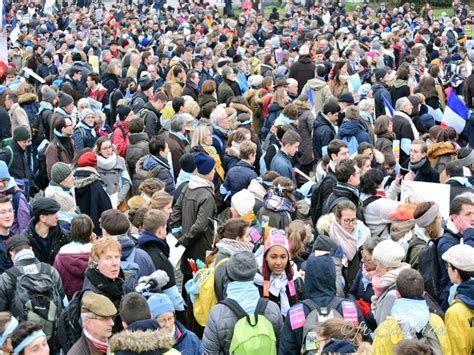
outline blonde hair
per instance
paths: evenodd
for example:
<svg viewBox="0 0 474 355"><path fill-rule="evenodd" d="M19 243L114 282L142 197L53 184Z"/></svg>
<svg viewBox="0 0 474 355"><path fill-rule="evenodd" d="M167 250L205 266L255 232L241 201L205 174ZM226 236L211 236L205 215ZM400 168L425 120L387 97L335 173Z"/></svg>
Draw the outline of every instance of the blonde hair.
<svg viewBox="0 0 474 355"><path fill-rule="evenodd" d="M294 260L301 256L305 249L305 240L307 239L305 223L300 220L295 220L290 223L288 230L288 237L290 248L291 259Z"/></svg>
<svg viewBox="0 0 474 355"><path fill-rule="evenodd" d="M152 195L150 203L150 208L153 209L161 210L162 209L171 202L173 201L173 196L164 191L157 191Z"/></svg>
<svg viewBox="0 0 474 355"><path fill-rule="evenodd" d="M89 266L93 266L93 264L99 261L101 256L105 253L110 250L115 250L121 253L122 249L121 244L116 240L108 237L104 237L96 241L93 245L91 251L89 262Z"/></svg>
<svg viewBox="0 0 474 355"><path fill-rule="evenodd" d="M184 108L185 112L190 114L194 117L192 118L197 118L200 112L200 108L196 101L189 101L184 104Z"/></svg>
<svg viewBox="0 0 474 355"><path fill-rule="evenodd" d="M194 147L200 145L206 145L205 140L206 136L212 133L211 127L204 125L200 125L192 132L191 137L191 147Z"/></svg>

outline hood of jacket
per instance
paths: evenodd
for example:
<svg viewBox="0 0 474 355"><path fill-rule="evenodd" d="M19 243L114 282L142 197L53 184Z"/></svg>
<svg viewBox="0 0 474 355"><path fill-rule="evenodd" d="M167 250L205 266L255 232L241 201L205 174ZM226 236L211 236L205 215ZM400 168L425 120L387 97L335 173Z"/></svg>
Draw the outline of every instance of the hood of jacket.
<svg viewBox="0 0 474 355"><path fill-rule="evenodd" d="M309 82L307 82L310 88L316 91L320 90L325 86L328 84L324 81L320 79L316 78L313 79L307 81Z"/></svg>
<svg viewBox="0 0 474 355"><path fill-rule="evenodd" d="M299 63L307 64L311 64L312 62L310 56L306 55L303 55L299 57L298 60Z"/></svg>
<svg viewBox="0 0 474 355"><path fill-rule="evenodd" d="M455 154L456 152L455 148L451 142L441 142L437 143L433 143L428 146L428 156L431 158L436 158L444 155L451 154Z"/></svg>
<svg viewBox="0 0 474 355"><path fill-rule="evenodd" d="M138 177L143 178L148 178L156 176L160 170L164 167L163 166L156 158L150 155L148 155L139 159L136 166L136 173Z"/></svg>
<svg viewBox="0 0 474 355"><path fill-rule="evenodd" d="M386 88L382 83L379 82L375 83L372 87L372 91L374 95L375 95L377 91L384 90L386 90Z"/></svg>
<svg viewBox="0 0 474 355"><path fill-rule="evenodd" d="M306 265L304 285L304 295L312 300L320 306L326 306L336 297L336 268L332 257L328 255L317 256L312 254L307 260Z"/></svg>
<svg viewBox="0 0 474 355"><path fill-rule="evenodd" d="M359 120L350 119L346 119L342 124L339 130L339 134L342 138L350 136L354 136L358 134L359 132L364 131L364 127L363 123Z"/></svg>
<svg viewBox="0 0 474 355"><path fill-rule="evenodd" d="M117 240L120 242L122 250L121 257L122 260L126 259L132 252L135 246L134 242L127 236L129 235L120 235L122 236L118 236Z"/></svg>
<svg viewBox="0 0 474 355"><path fill-rule="evenodd" d="M109 73L105 73L103 77L102 78L101 82L104 84L108 82L108 81L112 81L118 84L119 83L119 79L118 78L115 74Z"/></svg>
<svg viewBox="0 0 474 355"><path fill-rule="evenodd" d="M148 134L145 132L141 132L139 133L132 133L128 135L129 139L129 144L136 144L142 141L148 142L149 140Z"/></svg>
<svg viewBox="0 0 474 355"><path fill-rule="evenodd" d="M18 103L21 105L33 103L38 101L38 98L36 94L32 93L24 93L18 97Z"/></svg>
<svg viewBox="0 0 474 355"><path fill-rule="evenodd" d="M467 306L472 310L474 310L474 279L471 278L471 279L467 281L460 284L457 289L457 298L459 299Z"/></svg>
<svg viewBox="0 0 474 355"><path fill-rule="evenodd" d="M60 257L56 257L56 263L67 271L74 276L78 278L84 278L84 273L88 266L90 254L90 253L61 253L57 255Z"/></svg>
<svg viewBox="0 0 474 355"><path fill-rule="evenodd" d="M114 335L109 342L109 347L112 352L125 351L140 353L145 353L156 354L156 351L170 349L175 343L174 337L164 332L160 329L154 330L148 329L150 330L126 330Z"/></svg>
<svg viewBox="0 0 474 355"><path fill-rule="evenodd" d="M207 188L211 189L212 192L213 190L213 183L201 177L196 175L192 175L188 185L189 187L189 189L194 190L200 188Z"/></svg>
<svg viewBox="0 0 474 355"><path fill-rule="evenodd" d="M408 85L408 84L407 80L399 79L398 79L394 82L393 86L396 88L400 88L400 87Z"/></svg>
<svg viewBox="0 0 474 355"><path fill-rule="evenodd" d="M207 94L200 94L198 97L198 102L202 108L205 104L206 104L210 102L215 102L217 101L215 97L213 95Z"/></svg>
<svg viewBox="0 0 474 355"><path fill-rule="evenodd" d="M85 170L79 169L74 174L75 179L74 184L75 188L78 189L84 188L90 185L96 181L100 181L101 183L101 179L98 173L89 170Z"/></svg>
<svg viewBox="0 0 474 355"><path fill-rule="evenodd" d="M423 299L419 300L415 299L401 298L397 298L392 307L390 314L396 318L400 323L401 327L406 324L417 332L419 332L424 329L430 318L430 312L425 300Z"/></svg>
<svg viewBox="0 0 474 355"><path fill-rule="evenodd" d="M245 105L238 103L230 103L230 107L235 109L235 110L250 114L251 115L253 114L250 108Z"/></svg>

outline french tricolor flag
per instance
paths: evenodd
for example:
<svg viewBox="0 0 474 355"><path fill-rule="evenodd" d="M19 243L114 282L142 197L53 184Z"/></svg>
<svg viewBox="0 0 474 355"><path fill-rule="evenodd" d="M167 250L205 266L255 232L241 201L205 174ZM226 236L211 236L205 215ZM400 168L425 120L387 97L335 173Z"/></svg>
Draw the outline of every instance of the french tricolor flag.
<svg viewBox="0 0 474 355"><path fill-rule="evenodd" d="M444 128L449 127L449 126L454 128L459 135L462 132L466 124L466 120L468 119L469 113L468 109L462 100L458 97L454 91L451 91L448 97L447 103L442 119L441 126Z"/></svg>

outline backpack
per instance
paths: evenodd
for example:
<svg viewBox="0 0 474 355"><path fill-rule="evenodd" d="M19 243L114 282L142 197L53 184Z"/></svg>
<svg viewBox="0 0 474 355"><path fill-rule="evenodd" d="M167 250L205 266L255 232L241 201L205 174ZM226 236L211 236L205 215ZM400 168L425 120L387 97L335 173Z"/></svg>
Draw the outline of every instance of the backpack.
<svg viewBox="0 0 474 355"><path fill-rule="evenodd" d="M428 243L421 251L418 258L419 270L424 279L425 289L434 299L438 300L442 290L440 284L441 277L442 273L439 263L438 254L438 245L440 238L434 240L430 240Z"/></svg>
<svg viewBox="0 0 474 355"><path fill-rule="evenodd" d="M20 201L22 195L24 195L24 193L20 190L16 190L12 195L12 203L14 211L14 216L15 220L17 219L17 215ZM29 209L29 215L30 219L33 215L33 212L32 207L30 203L27 203L27 205Z"/></svg>
<svg viewBox="0 0 474 355"><path fill-rule="evenodd" d="M8 138L4 138L0 143L0 149L4 149L11 146L12 142L13 142L13 138L11 137L6 137Z"/></svg>
<svg viewBox="0 0 474 355"><path fill-rule="evenodd" d="M455 154L447 154L436 157L431 163L432 168L441 174L445 169L447 164L448 163L457 159Z"/></svg>
<svg viewBox="0 0 474 355"><path fill-rule="evenodd" d="M273 326L269 320L265 318L264 313L268 303L268 299L264 298L260 298L256 307L255 313L251 315L247 314L235 300L229 298L219 303L229 308L238 318L233 330L232 340L230 344L229 353L235 355L258 355L262 354L277 355L276 338L274 331Z"/></svg>
<svg viewBox="0 0 474 355"><path fill-rule="evenodd" d="M352 155L357 153L359 143L358 142L355 136L346 136L342 138L342 141L347 145L349 153L349 155Z"/></svg>
<svg viewBox="0 0 474 355"><path fill-rule="evenodd" d="M310 308L310 312L306 317L303 329L303 340L302 344L303 348L303 353L308 354L316 354L319 350L320 352L318 338L317 334L320 327L326 320L336 318L343 319L356 325L358 325L358 316L357 309L354 303L349 301L344 301L342 298L336 297L325 307L320 307L310 299L303 300L302 303ZM336 308L342 303L343 316L338 312ZM291 314L292 310L290 310L289 316L291 322Z"/></svg>
<svg viewBox="0 0 474 355"><path fill-rule="evenodd" d="M260 158L259 164L260 168L260 175L262 175L268 171L269 169L270 168L266 166L265 157L267 153L267 151L265 151L265 152ZM279 150L279 147L275 144L272 144L275 148L277 154Z"/></svg>
<svg viewBox="0 0 474 355"><path fill-rule="evenodd" d="M46 151L50 143L44 145L42 149L38 151L38 168L35 177L35 182L39 189L44 190L49 185L49 181L47 173L46 156ZM58 161L60 161L59 156L60 154L58 149Z"/></svg>
<svg viewBox="0 0 474 355"><path fill-rule="evenodd" d="M193 313L197 323L203 326L207 326L208 317L213 306L218 303L215 291L215 270L224 262L228 260L228 258L224 258L216 264L209 267L201 269L194 275L193 279L188 281L186 285L186 289L190 295L192 291L197 292L193 304Z"/></svg>
<svg viewBox="0 0 474 355"><path fill-rule="evenodd" d="M132 251L126 259L121 261L121 267L124 274L124 287L125 293L129 293L134 291L135 287L138 283L138 281L140 274L140 269L139 265L135 261L136 249L137 248L133 247Z"/></svg>
<svg viewBox="0 0 474 355"><path fill-rule="evenodd" d="M437 332L431 325L429 321L424 328L419 332L417 332L408 325L408 327L403 325L404 324L397 320L400 328L401 333L403 334L407 332L411 334L411 339L416 339L420 341L429 346L432 354L441 354L443 353L441 344L437 336ZM404 332L402 328L408 328Z"/></svg>
<svg viewBox="0 0 474 355"><path fill-rule="evenodd" d="M123 135L124 139L126 139L127 135L128 135L124 128L119 124L117 127L120 129ZM113 143L114 137L114 135L115 129L113 129L112 133L109 134L109 138L112 143Z"/></svg>
<svg viewBox="0 0 474 355"><path fill-rule="evenodd" d="M417 237L415 237L411 239L409 243L408 248L406 255L405 260L407 263L411 264L412 254L414 248L418 246L423 246L428 244L423 240Z"/></svg>
<svg viewBox="0 0 474 355"><path fill-rule="evenodd" d="M319 218L323 215L322 211L323 205L323 194L322 187L323 189L323 184L327 179L331 179L337 185L337 180L333 174L326 174L322 181L313 187L313 190L311 198L310 214L314 225L316 225Z"/></svg>
<svg viewBox="0 0 474 355"><path fill-rule="evenodd" d="M13 292L13 297L12 302L16 309L20 310L20 314L18 315L19 321L31 321L42 324L45 333L48 339L52 337L55 331L58 319L63 308L62 297L61 299L60 291L51 276L52 266L41 262L36 264L19 267L15 266L6 271L12 278L16 280L16 286Z"/></svg>
<svg viewBox="0 0 474 355"><path fill-rule="evenodd" d="M80 319L81 311L82 297L86 292L90 292L90 290L81 290L74 294L67 308L63 309L58 320L57 335L60 345L66 355L70 349L81 336L82 332L81 317Z"/></svg>

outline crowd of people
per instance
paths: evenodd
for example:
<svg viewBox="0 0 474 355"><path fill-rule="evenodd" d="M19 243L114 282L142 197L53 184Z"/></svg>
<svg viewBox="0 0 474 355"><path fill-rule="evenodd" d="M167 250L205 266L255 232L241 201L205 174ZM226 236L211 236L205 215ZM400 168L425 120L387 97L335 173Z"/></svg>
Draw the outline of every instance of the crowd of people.
<svg viewBox="0 0 474 355"><path fill-rule="evenodd" d="M116 3L106 6L89 2L14 2L4 1L2 30L8 35L7 62L0 61L0 344L3 354L315 354L324 353L391 354L472 354L474 350L474 57L471 26L474 16L467 4L454 0L451 10L436 17L430 5L403 4L399 7L365 2L347 12L345 3L326 0L300 2L288 0L267 17L260 14L259 2L243 2L238 17L231 1L226 1L223 16L218 8L202 1L180 2L176 9L162 2ZM407 186L428 186L434 194L403 193ZM450 192L443 201L437 196L448 187Z"/></svg>

